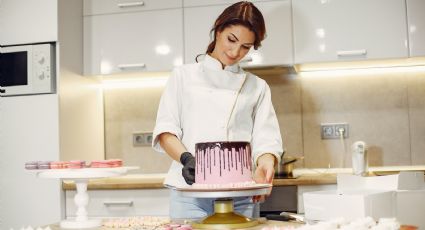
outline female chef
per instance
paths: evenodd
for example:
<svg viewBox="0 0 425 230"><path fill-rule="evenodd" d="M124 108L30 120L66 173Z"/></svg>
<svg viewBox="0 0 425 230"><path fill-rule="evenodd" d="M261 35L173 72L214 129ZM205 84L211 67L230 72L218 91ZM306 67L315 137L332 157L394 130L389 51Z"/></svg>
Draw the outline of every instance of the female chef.
<svg viewBox="0 0 425 230"><path fill-rule="evenodd" d="M271 100L270 88L265 81L250 73L243 70L237 63L253 48L257 50L265 36L265 26L264 19L260 11L250 2L243 1L234 4L225 9L216 20L212 30L213 40L209 45L202 61L198 63L184 65L174 69L169 79L160 101L154 133L153 147L158 151L165 152L174 160L166 177L164 184L176 186L194 183L194 172L195 163L193 155L196 143L216 141L250 141L255 166L254 179L257 183L272 183L274 172L274 165L278 162L283 151L280 130L274 109ZM170 213L171 218L199 219L213 213L213 199L180 197L175 191L171 190ZM241 197L234 200L235 211L249 217L259 217L259 197Z"/></svg>

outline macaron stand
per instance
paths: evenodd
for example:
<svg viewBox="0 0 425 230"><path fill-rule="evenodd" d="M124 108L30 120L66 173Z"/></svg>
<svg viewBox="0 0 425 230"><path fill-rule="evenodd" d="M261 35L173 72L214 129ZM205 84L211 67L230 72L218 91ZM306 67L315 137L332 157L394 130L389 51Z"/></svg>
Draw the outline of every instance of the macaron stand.
<svg viewBox="0 0 425 230"><path fill-rule="evenodd" d="M74 198L74 201L77 207L76 218L72 220L63 220L59 223L61 228L74 229L91 228L100 227L102 224L100 219L88 219L88 213L86 208L89 202L89 196L87 192L87 185L89 180L92 179L110 177L120 176L126 174L130 170L136 169L139 167L114 167L112 168L100 168L60 169L44 169L36 171L36 175L40 178L47 178L62 179L73 180L75 183L77 192Z"/></svg>

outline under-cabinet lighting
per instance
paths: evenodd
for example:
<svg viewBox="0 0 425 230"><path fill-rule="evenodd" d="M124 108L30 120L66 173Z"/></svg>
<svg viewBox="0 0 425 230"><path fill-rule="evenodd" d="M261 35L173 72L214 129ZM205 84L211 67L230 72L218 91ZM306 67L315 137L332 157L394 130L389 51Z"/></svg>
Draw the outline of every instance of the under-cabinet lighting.
<svg viewBox="0 0 425 230"><path fill-rule="evenodd" d="M169 73L152 73L150 74L143 74L145 75L136 74L113 76L104 76L102 79L102 89L111 89L134 88L145 88L164 87L169 77Z"/></svg>
<svg viewBox="0 0 425 230"><path fill-rule="evenodd" d="M334 76L355 75L383 74L390 73L400 73L425 72L425 58L410 58L408 59L370 61L349 62L327 63L322 63L300 64L295 66L295 70L297 71L299 76L304 77L329 76L328 77Z"/></svg>

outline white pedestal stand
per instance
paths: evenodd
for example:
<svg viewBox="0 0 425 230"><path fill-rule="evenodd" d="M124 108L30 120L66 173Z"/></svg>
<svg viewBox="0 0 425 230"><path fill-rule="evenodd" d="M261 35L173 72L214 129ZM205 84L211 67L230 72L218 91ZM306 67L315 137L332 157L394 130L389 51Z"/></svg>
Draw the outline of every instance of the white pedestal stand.
<svg viewBox="0 0 425 230"><path fill-rule="evenodd" d="M73 180L75 183L77 192L74 198L74 201L77 207L76 217L75 220L63 220L59 223L61 228L74 229L91 228L100 227L102 223L100 219L88 219L88 213L86 208L89 202L89 196L87 192L87 186L89 179L101 178L108 177L118 176L126 174L128 170L137 169L137 167L118 167L116 168L93 168L71 169L57 169L41 170L37 172L37 176L41 178L52 178Z"/></svg>

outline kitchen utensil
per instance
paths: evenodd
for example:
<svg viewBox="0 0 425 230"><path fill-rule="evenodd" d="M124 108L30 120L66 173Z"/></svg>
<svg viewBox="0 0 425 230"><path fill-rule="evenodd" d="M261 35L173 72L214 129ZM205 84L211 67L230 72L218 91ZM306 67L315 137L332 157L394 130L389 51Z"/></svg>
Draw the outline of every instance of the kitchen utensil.
<svg viewBox="0 0 425 230"><path fill-rule="evenodd" d="M266 218L268 220L284 221L286 221L295 220L295 219L290 217L286 215L276 215L270 214L272 215L267 215Z"/></svg>
<svg viewBox="0 0 425 230"><path fill-rule="evenodd" d="M285 165L293 163L297 161L298 159L295 158L295 159L285 162L283 162L283 165Z"/></svg>
<svg viewBox="0 0 425 230"><path fill-rule="evenodd" d="M303 157L285 156L283 157L282 158L280 164L276 165L275 170L275 176L281 178L294 178L293 174L294 164L296 162L303 159Z"/></svg>

